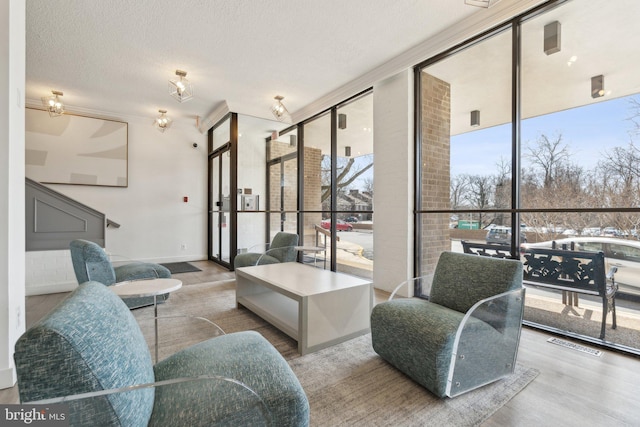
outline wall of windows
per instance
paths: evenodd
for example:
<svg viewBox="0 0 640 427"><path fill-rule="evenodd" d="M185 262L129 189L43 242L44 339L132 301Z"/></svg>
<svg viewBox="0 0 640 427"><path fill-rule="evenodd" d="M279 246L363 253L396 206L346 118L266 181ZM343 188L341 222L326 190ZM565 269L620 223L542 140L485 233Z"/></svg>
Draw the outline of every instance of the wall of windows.
<svg viewBox="0 0 640 427"><path fill-rule="evenodd" d="M304 163L303 220L303 240L306 245L316 245L327 249L314 256L316 262L328 262L332 269L368 278L373 277L373 108L372 93L368 92L331 109L303 124Z"/></svg>
<svg viewBox="0 0 640 427"><path fill-rule="evenodd" d="M417 130L416 233L418 244L416 275L430 274L442 250L462 251L461 240L486 243L490 228L505 230L512 257L519 257L521 248L562 244L605 253L606 267L617 266L617 328L613 330L609 315L606 342L599 339L601 298L580 295L578 302L563 303L562 292L532 287L527 290L525 320L528 324L633 352L639 352L640 250L637 227L640 217L640 177L637 121L640 116L640 53L632 48L640 4L626 0L618 2L553 1L415 68L418 83L417 106L420 112Z"/></svg>
<svg viewBox="0 0 640 427"><path fill-rule="evenodd" d="M279 230L300 235L300 262L369 278L373 277L373 107L371 91L343 103L297 126L232 113L209 132L210 243L209 258L231 268L236 253L262 251Z"/></svg>

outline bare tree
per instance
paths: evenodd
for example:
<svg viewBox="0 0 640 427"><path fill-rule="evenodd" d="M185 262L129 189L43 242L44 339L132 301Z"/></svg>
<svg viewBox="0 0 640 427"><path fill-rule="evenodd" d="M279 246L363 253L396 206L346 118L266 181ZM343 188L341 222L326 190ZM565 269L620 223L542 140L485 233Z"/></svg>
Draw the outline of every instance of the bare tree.
<svg viewBox="0 0 640 427"><path fill-rule="evenodd" d="M486 175L471 175L468 179L468 183L469 189L467 197L472 207L478 209L485 209L491 206L491 202L493 194L493 177ZM482 221L482 214L479 214L479 222L481 227L484 225Z"/></svg>
<svg viewBox="0 0 640 427"><path fill-rule="evenodd" d="M533 144L527 147L527 152L526 157L528 157L534 167L540 167L543 172L543 187L549 188L554 179L558 176L558 172L563 163L569 160L570 154L566 145L562 140L562 135L559 134L551 138L542 133Z"/></svg>
<svg viewBox="0 0 640 427"><path fill-rule="evenodd" d="M337 190L338 194L342 194L346 192L351 184L359 177L373 166L373 154L358 157L365 160L357 163L354 157L345 158L341 157L337 157ZM331 156L323 156L321 169L322 189L321 202L324 202L330 198L331 192Z"/></svg>
<svg viewBox="0 0 640 427"><path fill-rule="evenodd" d="M450 201L452 209L457 209L463 206L463 202L466 194L468 191L468 175L461 174L450 178Z"/></svg>
<svg viewBox="0 0 640 427"><path fill-rule="evenodd" d="M600 161L598 167L609 174L612 177L620 180L624 189L632 189L634 183L638 183L640 176L640 150L634 144L632 140L627 147L615 147L610 151L606 151L604 155L604 159Z"/></svg>

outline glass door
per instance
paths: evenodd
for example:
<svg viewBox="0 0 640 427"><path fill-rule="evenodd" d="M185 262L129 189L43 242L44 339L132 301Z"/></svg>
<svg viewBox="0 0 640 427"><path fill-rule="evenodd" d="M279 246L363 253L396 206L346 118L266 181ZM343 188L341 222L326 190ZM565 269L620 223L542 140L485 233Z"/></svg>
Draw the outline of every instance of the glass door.
<svg viewBox="0 0 640 427"><path fill-rule="evenodd" d="M229 266L231 261L230 252L231 235L230 194L230 142L216 149L210 156L209 159L211 202L211 207L209 213L210 231L209 259L224 265Z"/></svg>

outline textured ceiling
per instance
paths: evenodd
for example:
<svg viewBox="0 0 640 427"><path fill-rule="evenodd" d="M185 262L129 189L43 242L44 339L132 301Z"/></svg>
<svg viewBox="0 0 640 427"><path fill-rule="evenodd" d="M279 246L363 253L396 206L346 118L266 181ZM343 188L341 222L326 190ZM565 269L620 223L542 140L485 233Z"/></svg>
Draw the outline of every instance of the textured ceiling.
<svg viewBox="0 0 640 427"><path fill-rule="evenodd" d="M33 103L54 90L64 91L64 103L71 109L106 112L154 118L160 108L166 109L175 120L186 120L198 116L205 117L226 101L231 111L268 118L273 97L278 94L285 96L285 103L291 112L295 112L474 13L486 13L484 9L466 6L462 0L150 0L27 0L26 69L26 98ZM186 70L196 92L193 100L180 104L168 95L167 81L178 69Z"/></svg>

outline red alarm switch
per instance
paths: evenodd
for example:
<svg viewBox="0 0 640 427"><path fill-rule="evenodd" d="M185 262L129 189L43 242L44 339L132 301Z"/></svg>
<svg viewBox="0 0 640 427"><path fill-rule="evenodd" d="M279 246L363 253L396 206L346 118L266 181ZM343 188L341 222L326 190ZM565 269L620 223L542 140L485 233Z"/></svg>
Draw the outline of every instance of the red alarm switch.
<svg viewBox="0 0 640 427"><path fill-rule="evenodd" d="M184 196L183 199L183 200L186 204L188 201L188 196Z"/></svg>

